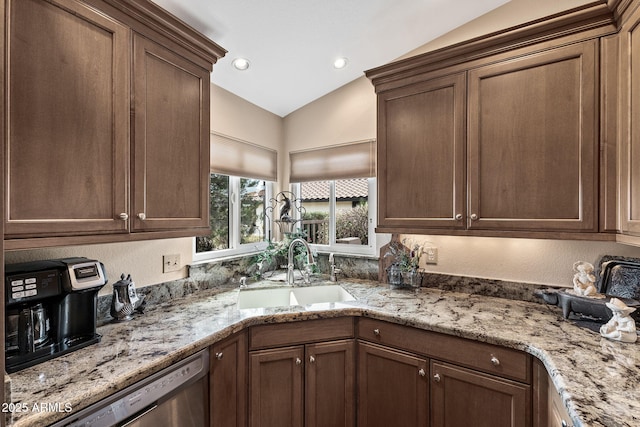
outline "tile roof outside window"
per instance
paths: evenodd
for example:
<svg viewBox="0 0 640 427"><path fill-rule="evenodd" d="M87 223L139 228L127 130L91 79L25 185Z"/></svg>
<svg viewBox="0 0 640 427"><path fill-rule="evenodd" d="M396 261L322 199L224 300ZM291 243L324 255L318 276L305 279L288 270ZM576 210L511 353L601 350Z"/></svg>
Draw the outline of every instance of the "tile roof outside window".
<svg viewBox="0 0 640 427"><path fill-rule="evenodd" d="M350 179L340 180L340 185L336 187L336 197L338 200L343 199L349 199L368 198L368 182L367 178L361 178L359 179ZM329 200L329 187L326 181L316 181L314 182L306 182L301 187L301 198L304 200Z"/></svg>

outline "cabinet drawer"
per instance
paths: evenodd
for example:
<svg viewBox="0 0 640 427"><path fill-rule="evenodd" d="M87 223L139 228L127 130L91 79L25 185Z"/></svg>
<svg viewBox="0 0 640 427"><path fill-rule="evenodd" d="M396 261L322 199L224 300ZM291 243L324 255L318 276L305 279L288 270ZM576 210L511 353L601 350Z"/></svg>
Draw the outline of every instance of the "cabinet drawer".
<svg viewBox="0 0 640 427"><path fill-rule="evenodd" d="M426 331L376 320L362 318L358 320L357 338L421 354L429 357L447 361L503 377L527 383L531 382L531 357L523 352L494 345L434 332Z"/></svg>
<svg viewBox="0 0 640 427"><path fill-rule="evenodd" d="M255 349L302 344L310 342L325 341L350 338L354 338L354 329L353 318L349 317L340 317L342 318L322 319L278 324L260 325L251 327L250 332L250 349Z"/></svg>

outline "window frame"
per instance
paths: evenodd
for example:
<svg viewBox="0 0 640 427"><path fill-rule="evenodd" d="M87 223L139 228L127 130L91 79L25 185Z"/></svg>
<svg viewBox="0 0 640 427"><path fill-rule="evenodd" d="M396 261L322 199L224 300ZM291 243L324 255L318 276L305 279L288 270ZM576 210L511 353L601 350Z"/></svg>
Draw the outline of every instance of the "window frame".
<svg viewBox="0 0 640 427"><path fill-rule="evenodd" d="M264 251L268 245L267 240L261 242L241 244L240 226L241 224L241 201L240 196L242 179L254 179L265 182L265 207L273 196L273 190L275 183L261 178L253 178L236 176L223 174L218 174L229 176L229 248L204 252L196 252L196 237L192 238L193 244L193 262L210 260L257 253ZM267 220L265 223L265 239L269 239L271 235L271 223Z"/></svg>
<svg viewBox="0 0 640 427"><path fill-rule="evenodd" d="M375 256L377 250L375 227L377 215L377 182L375 177L366 178L368 182L368 196L367 200L368 208L368 241L367 245L353 245L341 243L336 243L336 182L343 179L333 180L321 180L329 183L329 244L310 244L310 247L314 250L321 253L335 253L349 255ZM291 192L299 199L301 196L301 187L300 183L291 183ZM304 201L302 205L304 208Z"/></svg>

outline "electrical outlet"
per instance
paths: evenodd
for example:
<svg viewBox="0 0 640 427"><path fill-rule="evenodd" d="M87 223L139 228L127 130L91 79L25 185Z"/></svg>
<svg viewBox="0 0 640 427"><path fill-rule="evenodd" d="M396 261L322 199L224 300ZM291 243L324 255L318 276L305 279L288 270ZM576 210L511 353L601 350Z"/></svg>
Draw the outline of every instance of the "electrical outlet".
<svg viewBox="0 0 640 427"><path fill-rule="evenodd" d="M438 260L438 251L437 247L430 247L425 249L426 259L426 263L429 264L437 264Z"/></svg>
<svg viewBox="0 0 640 427"><path fill-rule="evenodd" d="M163 255L163 273L166 273L181 270L180 258L180 254L173 254L171 255Z"/></svg>

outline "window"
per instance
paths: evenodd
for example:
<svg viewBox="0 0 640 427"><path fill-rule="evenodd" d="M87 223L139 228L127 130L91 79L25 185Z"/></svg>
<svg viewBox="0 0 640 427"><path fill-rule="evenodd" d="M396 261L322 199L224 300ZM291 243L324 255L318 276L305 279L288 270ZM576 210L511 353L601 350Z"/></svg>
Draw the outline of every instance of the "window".
<svg viewBox="0 0 640 427"><path fill-rule="evenodd" d="M224 256L254 252L262 250L266 247L266 241L269 234L269 225L265 215L266 202L271 196L271 182L258 179L245 178L213 173L210 176L210 213L211 235L196 238L194 260L201 260Z"/></svg>
<svg viewBox="0 0 640 427"><path fill-rule="evenodd" d="M356 178L324 181L312 181L293 184L293 190L297 197L301 199L304 212L300 227L305 233L309 242L321 250L349 253L373 255L376 247L374 226L375 222L375 178Z"/></svg>

